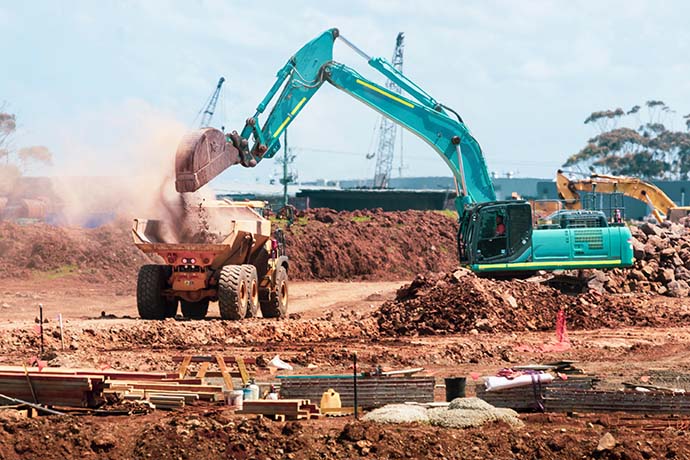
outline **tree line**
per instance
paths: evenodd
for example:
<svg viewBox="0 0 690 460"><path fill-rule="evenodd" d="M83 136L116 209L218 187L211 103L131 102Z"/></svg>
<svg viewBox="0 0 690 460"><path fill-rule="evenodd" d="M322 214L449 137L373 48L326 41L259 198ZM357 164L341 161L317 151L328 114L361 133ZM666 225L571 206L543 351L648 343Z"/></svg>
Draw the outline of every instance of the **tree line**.
<svg viewBox="0 0 690 460"><path fill-rule="evenodd" d="M563 166L576 168L585 171L617 175L633 176L648 180L663 179L688 180L690 176L690 113L682 117L684 125L680 130L675 130L672 125L678 118L676 112L660 100L649 100L641 106L636 105L626 111L620 108L592 112L583 123L594 126L599 133L587 141L587 145L575 154L570 156Z"/></svg>

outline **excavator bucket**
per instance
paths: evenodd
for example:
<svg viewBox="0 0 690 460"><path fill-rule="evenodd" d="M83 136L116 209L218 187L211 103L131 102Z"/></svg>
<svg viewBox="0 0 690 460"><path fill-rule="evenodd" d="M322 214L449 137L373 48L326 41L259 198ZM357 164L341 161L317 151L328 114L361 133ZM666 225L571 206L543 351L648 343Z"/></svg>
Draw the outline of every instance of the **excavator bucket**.
<svg viewBox="0 0 690 460"><path fill-rule="evenodd" d="M175 182L176 190L181 193L186 192L194 192L209 182L227 168L240 162L240 154L238 149L234 147L233 142L227 142L224 133L214 128L204 128L186 134L182 139L176 152L175 167L176 178Z"/></svg>

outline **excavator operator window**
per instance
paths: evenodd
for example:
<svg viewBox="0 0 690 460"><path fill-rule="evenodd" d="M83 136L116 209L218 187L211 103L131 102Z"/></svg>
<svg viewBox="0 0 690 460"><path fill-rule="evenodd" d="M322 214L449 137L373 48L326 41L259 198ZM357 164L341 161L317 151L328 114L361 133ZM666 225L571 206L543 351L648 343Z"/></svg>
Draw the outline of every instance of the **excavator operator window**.
<svg viewBox="0 0 690 460"><path fill-rule="evenodd" d="M507 253L507 240L508 228L510 223L507 217L506 208L502 206L498 206L482 209L480 216L479 229L479 240L477 244L477 255L478 259L492 259L498 257L504 257Z"/></svg>
<svg viewBox="0 0 690 460"><path fill-rule="evenodd" d="M507 212L508 218L511 224L508 235L508 251L510 255L520 255L531 241L532 225L532 214L530 206L527 203L518 205L511 205L507 207Z"/></svg>

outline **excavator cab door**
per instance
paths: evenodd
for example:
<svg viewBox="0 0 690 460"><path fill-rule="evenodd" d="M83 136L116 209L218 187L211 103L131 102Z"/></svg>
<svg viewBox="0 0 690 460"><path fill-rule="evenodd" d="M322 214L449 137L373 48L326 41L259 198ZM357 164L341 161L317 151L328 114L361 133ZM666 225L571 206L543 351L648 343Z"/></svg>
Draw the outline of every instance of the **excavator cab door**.
<svg viewBox="0 0 690 460"><path fill-rule="evenodd" d="M523 201L508 201L482 204L466 208L460 222L459 243L460 258L462 263L470 264L507 263L514 261L530 247L532 232L532 216L530 204Z"/></svg>

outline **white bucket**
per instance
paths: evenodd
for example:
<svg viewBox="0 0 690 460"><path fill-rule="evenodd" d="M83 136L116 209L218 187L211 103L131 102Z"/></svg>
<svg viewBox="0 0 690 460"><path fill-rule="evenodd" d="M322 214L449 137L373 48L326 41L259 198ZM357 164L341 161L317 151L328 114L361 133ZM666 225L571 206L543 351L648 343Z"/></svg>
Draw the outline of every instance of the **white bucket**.
<svg viewBox="0 0 690 460"><path fill-rule="evenodd" d="M227 405L231 406L235 406L238 410L242 410L243 406L243 390L234 390L232 391L224 391L226 402Z"/></svg>

